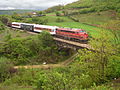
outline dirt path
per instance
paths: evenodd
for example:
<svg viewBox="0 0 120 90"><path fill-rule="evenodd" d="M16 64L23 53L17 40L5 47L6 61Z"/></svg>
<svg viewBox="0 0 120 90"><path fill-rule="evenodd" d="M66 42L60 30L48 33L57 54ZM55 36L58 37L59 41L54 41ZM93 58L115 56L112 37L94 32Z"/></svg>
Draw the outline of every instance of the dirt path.
<svg viewBox="0 0 120 90"><path fill-rule="evenodd" d="M24 68L27 69L39 68L40 69L49 69L59 67L63 67L67 66L72 62L73 62L75 58L78 54L77 52L76 54L71 57L63 62L57 64L53 64L39 65L33 65L19 66L14 66L14 69Z"/></svg>
<svg viewBox="0 0 120 90"><path fill-rule="evenodd" d="M112 86L114 90L120 90L120 78L117 79L112 81L111 87Z"/></svg>

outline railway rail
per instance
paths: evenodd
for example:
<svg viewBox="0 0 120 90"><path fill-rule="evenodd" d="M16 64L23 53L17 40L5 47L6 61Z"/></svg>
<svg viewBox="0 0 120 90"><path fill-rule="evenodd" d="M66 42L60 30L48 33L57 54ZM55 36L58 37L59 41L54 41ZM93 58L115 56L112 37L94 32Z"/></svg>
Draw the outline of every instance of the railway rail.
<svg viewBox="0 0 120 90"><path fill-rule="evenodd" d="M90 50L94 50L93 49L89 44L77 42L64 39L59 38L57 37L52 38L56 41L57 41L69 44L70 45L77 46L75 47L85 48ZM38 33L27 31L27 33L37 35ZM24 30L13 28L11 29L15 30L24 31Z"/></svg>
<svg viewBox="0 0 120 90"><path fill-rule="evenodd" d="M63 62L57 64L53 64L39 65L33 65L19 66L14 66L14 69L24 68L27 69L31 69L35 68L40 69L50 69L59 67L63 67L67 66L72 63L78 54L77 52L76 54L71 57ZM63 39L54 37L53 39L56 41L60 42L65 43L79 47L90 49L92 49L92 47L90 45L77 42ZM33 32L27 31L27 33L37 35L37 33ZM18 30L18 29L13 28L14 30ZM20 31L25 31L23 30L19 30Z"/></svg>

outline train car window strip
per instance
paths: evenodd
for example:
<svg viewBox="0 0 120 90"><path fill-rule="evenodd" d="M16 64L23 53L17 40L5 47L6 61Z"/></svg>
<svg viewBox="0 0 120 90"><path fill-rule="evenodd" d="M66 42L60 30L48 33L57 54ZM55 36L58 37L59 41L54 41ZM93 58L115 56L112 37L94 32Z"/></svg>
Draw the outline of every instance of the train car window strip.
<svg viewBox="0 0 120 90"><path fill-rule="evenodd" d="M52 29L45 28L35 27L35 29L42 30L50 30Z"/></svg>
<svg viewBox="0 0 120 90"><path fill-rule="evenodd" d="M15 26L21 26L18 24L11 24Z"/></svg>

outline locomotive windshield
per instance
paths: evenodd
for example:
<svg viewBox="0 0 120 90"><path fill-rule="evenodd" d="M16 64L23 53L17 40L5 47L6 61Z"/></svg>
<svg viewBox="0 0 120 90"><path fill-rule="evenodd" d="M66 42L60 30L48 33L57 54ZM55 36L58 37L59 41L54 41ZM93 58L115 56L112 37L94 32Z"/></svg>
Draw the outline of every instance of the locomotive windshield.
<svg viewBox="0 0 120 90"><path fill-rule="evenodd" d="M80 32L86 32L84 30L80 30Z"/></svg>

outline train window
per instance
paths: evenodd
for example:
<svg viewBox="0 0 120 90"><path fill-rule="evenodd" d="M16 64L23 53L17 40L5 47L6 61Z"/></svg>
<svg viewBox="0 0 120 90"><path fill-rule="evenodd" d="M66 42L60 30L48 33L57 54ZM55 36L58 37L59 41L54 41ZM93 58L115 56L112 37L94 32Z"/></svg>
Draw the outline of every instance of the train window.
<svg viewBox="0 0 120 90"><path fill-rule="evenodd" d="M62 32L72 33L76 33L72 31L71 31L59 30Z"/></svg>
<svg viewBox="0 0 120 90"><path fill-rule="evenodd" d="M79 31L82 32L86 32L83 30Z"/></svg>
<svg viewBox="0 0 120 90"><path fill-rule="evenodd" d="M50 30L53 32L54 32L54 29Z"/></svg>

